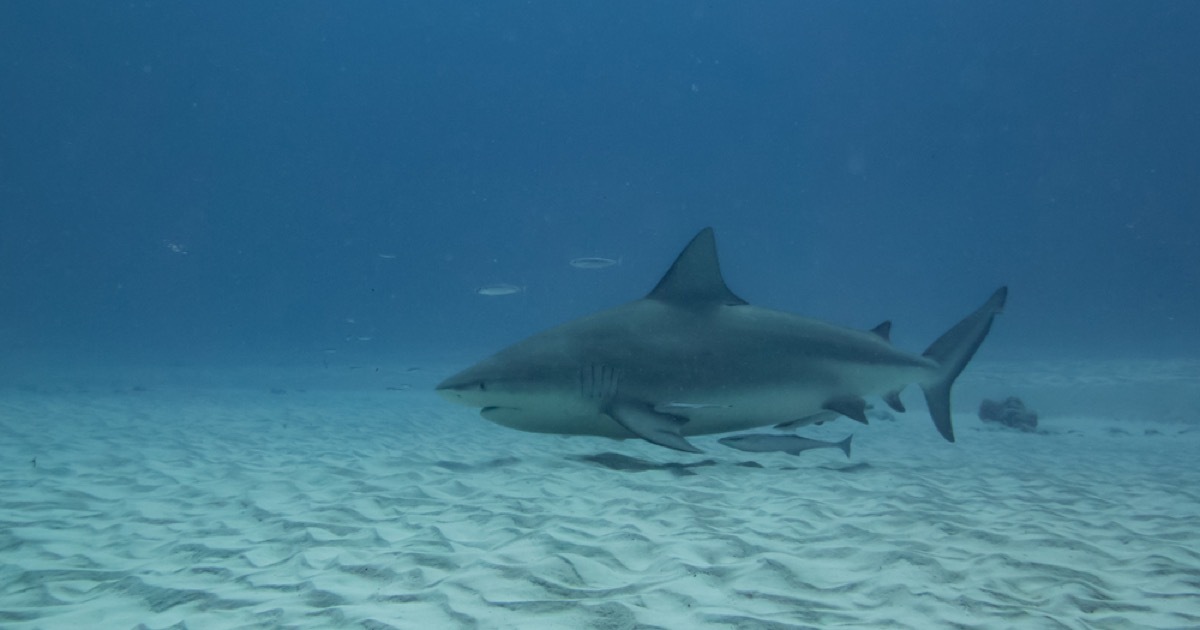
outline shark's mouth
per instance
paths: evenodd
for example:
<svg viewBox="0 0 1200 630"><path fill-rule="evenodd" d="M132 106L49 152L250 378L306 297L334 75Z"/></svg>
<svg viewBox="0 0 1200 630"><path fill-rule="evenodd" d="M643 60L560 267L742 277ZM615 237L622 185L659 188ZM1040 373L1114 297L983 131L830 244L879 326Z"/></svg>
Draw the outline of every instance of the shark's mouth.
<svg viewBox="0 0 1200 630"><path fill-rule="evenodd" d="M519 423L526 415L521 408L516 407L498 406L485 406L479 412L481 417L489 421L507 426L511 426L515 423Z"/></svg>

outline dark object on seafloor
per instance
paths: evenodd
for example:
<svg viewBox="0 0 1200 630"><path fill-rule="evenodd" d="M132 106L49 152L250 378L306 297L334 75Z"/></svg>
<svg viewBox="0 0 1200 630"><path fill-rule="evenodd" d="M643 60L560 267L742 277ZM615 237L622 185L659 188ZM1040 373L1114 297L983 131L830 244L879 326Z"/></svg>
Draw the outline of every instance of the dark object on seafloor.
<svg viewBox="0 0 1200 630"><path fill-rule="evenodd" d="M1018 397L1009 397L1003 401L983 400L978 413L980 419L985 422L996 422L1004 426L1028 432L1036 431L1038 419L1037 413L1026 408L1025 404Z"/></svg>

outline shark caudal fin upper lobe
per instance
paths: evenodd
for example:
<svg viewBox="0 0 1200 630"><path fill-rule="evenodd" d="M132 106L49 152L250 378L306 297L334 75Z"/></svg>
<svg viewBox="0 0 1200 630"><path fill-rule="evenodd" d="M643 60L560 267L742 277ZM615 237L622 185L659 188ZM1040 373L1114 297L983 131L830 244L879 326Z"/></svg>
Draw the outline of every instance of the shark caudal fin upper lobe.
<svg viewBox="0 0 1200 630"><path fill-rule="evenodd" d="M1002 311L1007 297L1007 287L1001 287L977 310L965 318L940 337L924 352L924 356L937 362L940 368L935 379L922 385L929 410L938 431L947 441L955 441L951 416L950 397L951 386L973 356L989 332L994 317Z"/></svg>

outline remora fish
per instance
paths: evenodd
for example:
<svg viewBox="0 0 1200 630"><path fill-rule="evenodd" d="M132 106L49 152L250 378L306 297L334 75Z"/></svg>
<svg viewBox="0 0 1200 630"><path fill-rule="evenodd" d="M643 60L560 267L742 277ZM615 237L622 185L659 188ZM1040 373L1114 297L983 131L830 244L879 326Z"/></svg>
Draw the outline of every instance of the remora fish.
<svg viewBox="0 0 1200 630"><path fill-rule="evenodd" d="M751 452L783 452L793 455L799 455L802 451L825 448L839 448L850 458L852 435L839 442L828 442L791 435L763 434L751 434L720 438L718 442L735 449Z"/></svg>
<svg viewBox="0 0 1200 630"><path fill-rule="evenodd" d="M514 429L545 433L643 439L676 450L698 452L685 436L730 432L789 422L829 410L865 423L866 395L881 395L890 406L899 407L899 391L913 382L922 388L936 428L947 441L954 441L950 409L950 388L983 341L1008 295L1004 286L919 355L899 350L889 343L887 323L865 332L748 304L728 289L720 273L713 231L707 227L692 240L647 297L561 325L528 338L441 382L436 390L448 400L481 408L483 418Z"/></svg>

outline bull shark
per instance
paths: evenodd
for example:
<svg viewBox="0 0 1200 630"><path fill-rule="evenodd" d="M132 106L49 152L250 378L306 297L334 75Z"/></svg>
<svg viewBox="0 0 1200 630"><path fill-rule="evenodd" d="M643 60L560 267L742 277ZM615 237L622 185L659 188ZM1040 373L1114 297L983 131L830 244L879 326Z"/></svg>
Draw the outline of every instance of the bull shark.
<svg viewBox="0 0 1200 630"><path fill-rule="evenodd" d="M864 332L788 313L752 306L729 290L721 274L713 229L705 228L691 240L653 290L644 298L578 319L529 337L442 381L436 390L448 400L479 408L485 420L527 432L645 440L678 451L701 452L686 437L738 431L774 424L801 425L839 414L866 424L866 396L881 396L890 407L903 412L899 391L913 383L922 389L936 428L947 441L954 442L950 400L950 388L982 343L1006 299L1007 287L998 288L984 304L945 333L920 355L900 350L889 342L890 321Z"/></svg>

